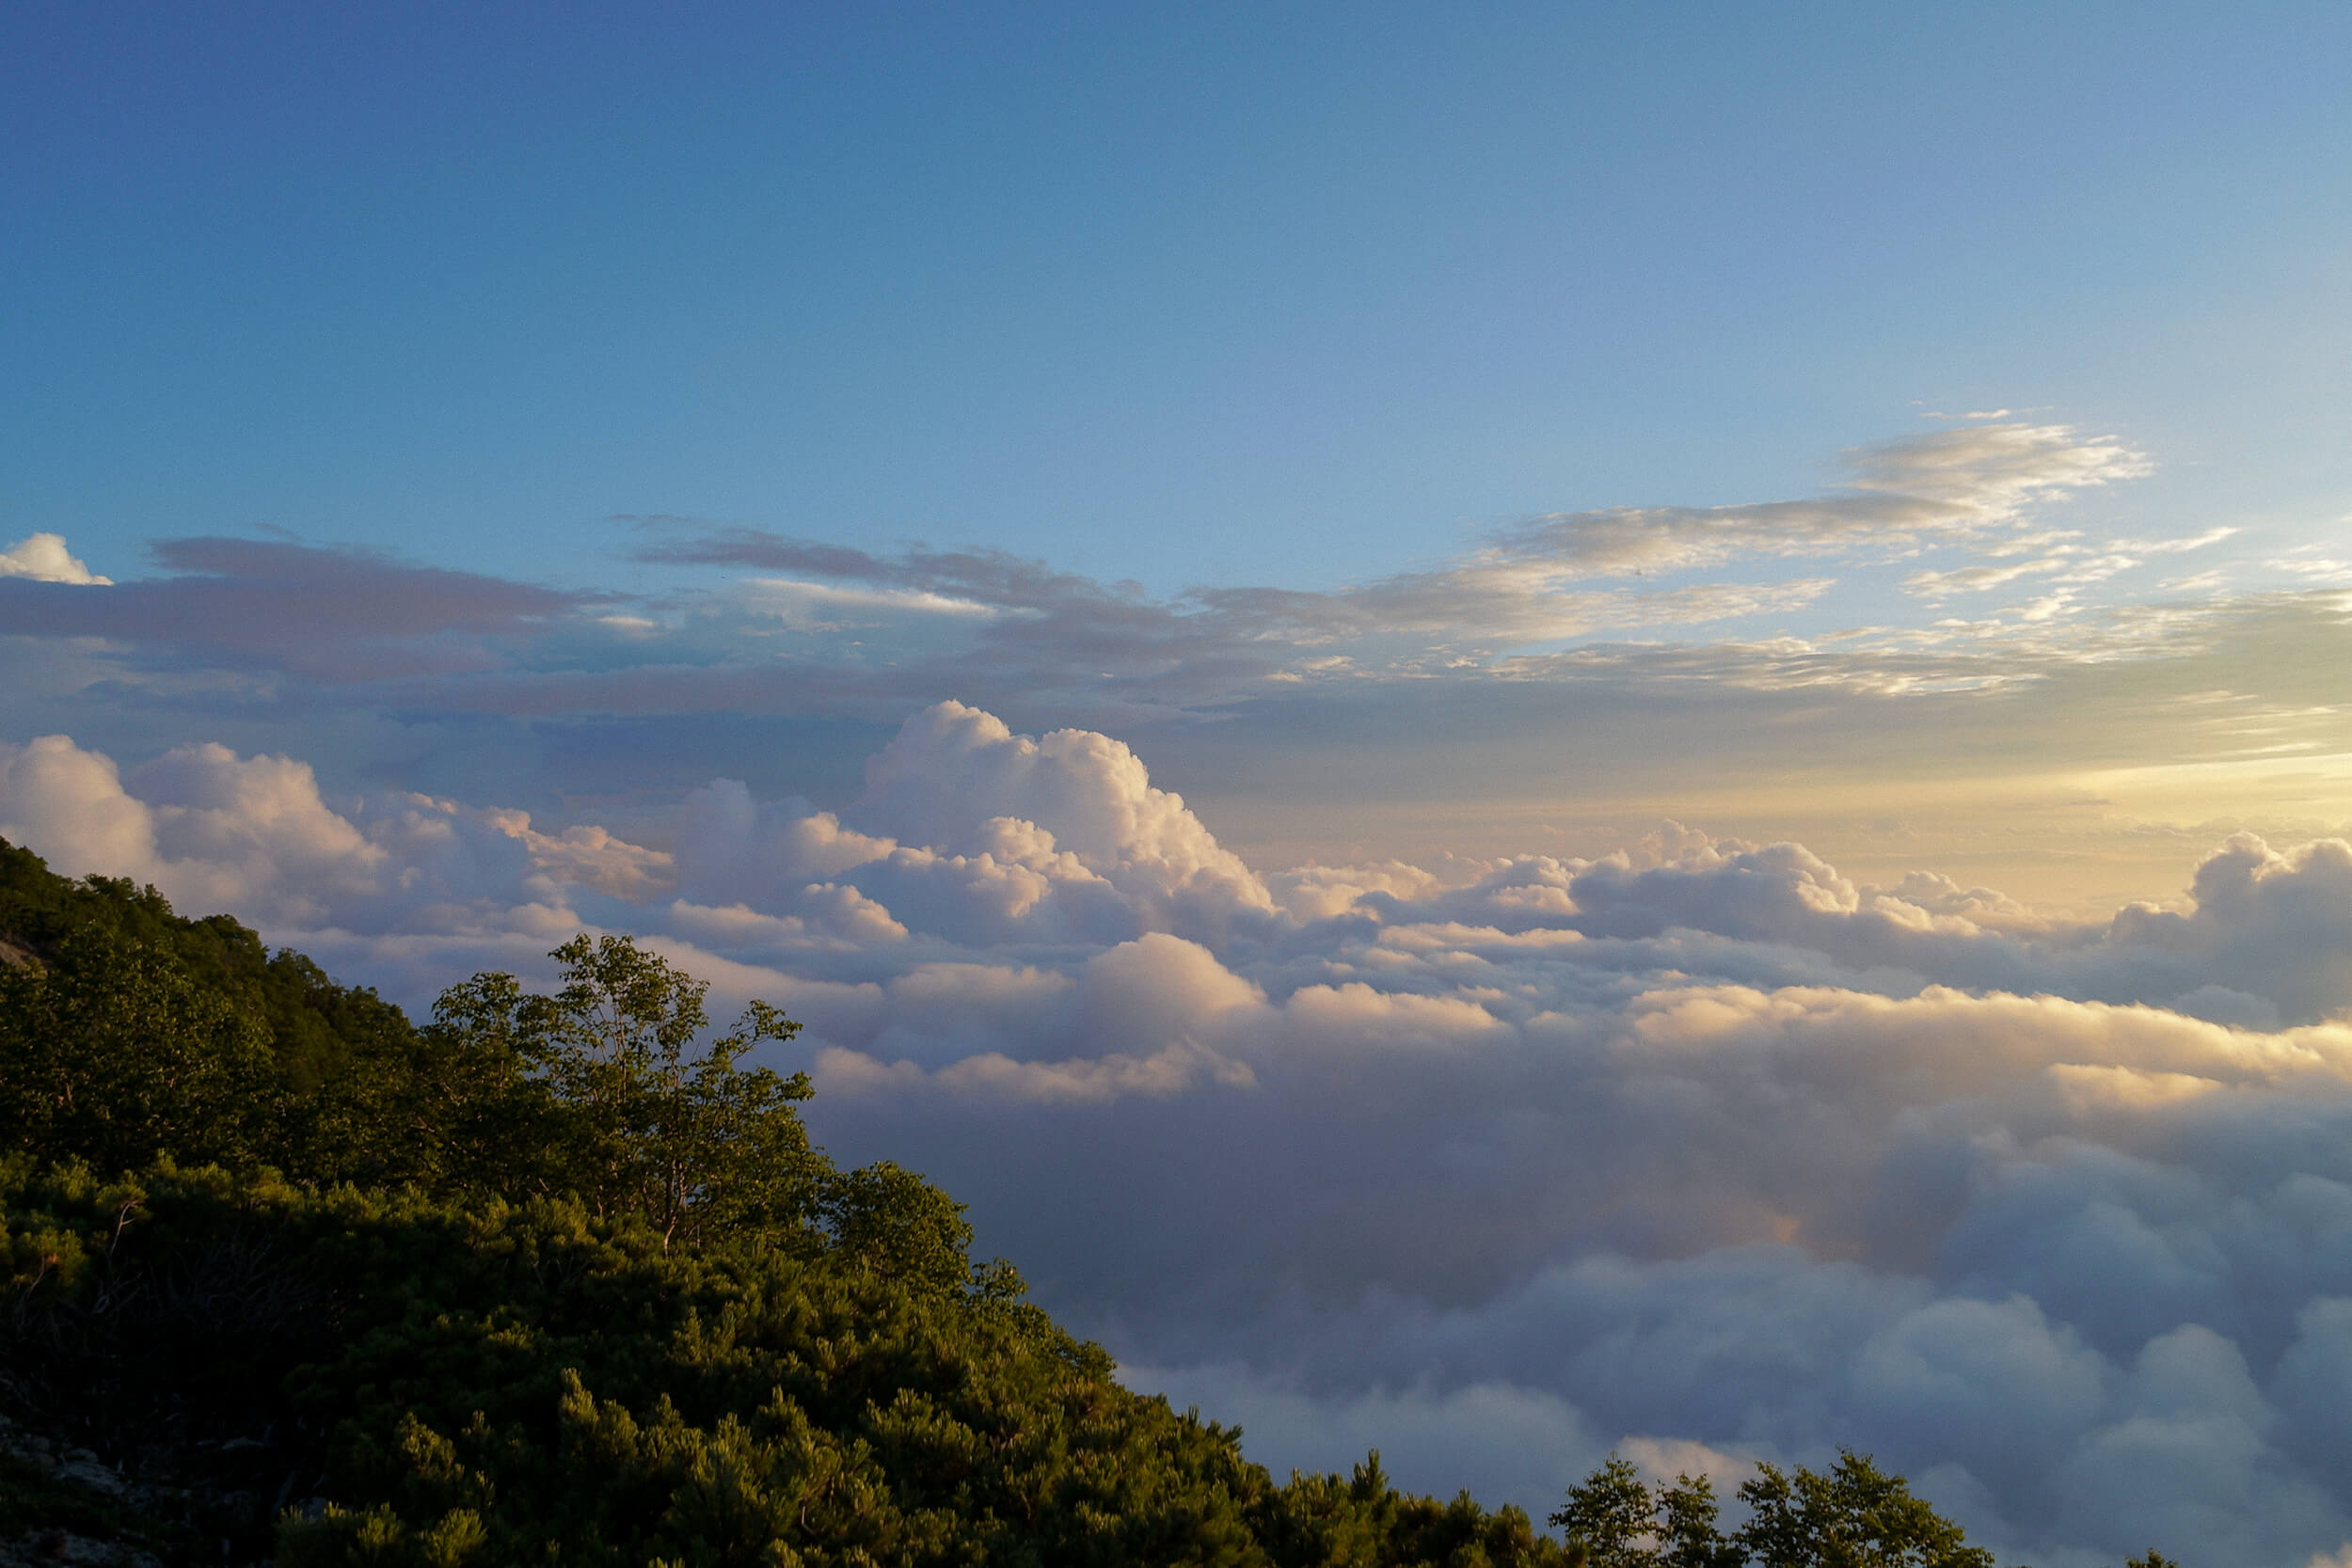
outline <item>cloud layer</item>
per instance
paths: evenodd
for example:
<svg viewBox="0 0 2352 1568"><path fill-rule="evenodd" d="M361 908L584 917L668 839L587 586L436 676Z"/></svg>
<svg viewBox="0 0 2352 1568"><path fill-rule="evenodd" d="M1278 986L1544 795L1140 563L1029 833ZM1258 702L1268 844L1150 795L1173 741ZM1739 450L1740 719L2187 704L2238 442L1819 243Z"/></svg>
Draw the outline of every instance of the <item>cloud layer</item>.
<svg viewBox="0 0 2352 1568"><path fill-rule="evenodd" d="M1553 515L1502 528L1444 563L1323 591L1208 586L1158 601L1131 585L1107 585L994 551L911 546L892 556L749 528L705 529L677 519L635 519L649 531L637 558L654 563L760 572L745 598L802 633L889 626L901 640L920 622L953 637L975 679L1001 670L1010 690L1180 706L1235 699L1271 684L1416 677L1487 667L1498 656L1581 639L1705 626L1805 611L1837 584L1822 568L1881 567L1937 551L1996 561L2031 554L2030 563L1915 574L1915 582L1992 572L1978 587L2065 567L2067 573L2020 611L2023 625L2050 621L2088 584L2141 563L2138 557L2091 549L2075 534L2026 531L2034 507L2148 472L2146 457L2113 437L2086 436L2065 425L2004 422L1937 431L1846 452L1847 486L1805 500L1710 508L1623 508ZM1721 568L1778 573L1793 561L1812 564L1803 576L1725 579L1706 575ZM926 666L898 663L894 678L911 679ZM2141 557L2179 546L2166 540L2140 551Z"/></svg>
<svg viewBox="0 0 2352 1568"><path fill-rule="evenodd" d="M129 770L61 736L0 748L0 832L68 869L151 879L186 908L229 910L414 1004L477 966L538 969L545 947L581 924L640 931L732 996L767 995L805 1022L818 1132L848 1158L909 1157L971 1202L986 1242L1019 1259L1049 1305L1111 1343L1139 1379L1243 1421L1269 1463L1337 1465L1376 1441L1408 1481L1544 1506L1613 1443L1661 1465L1820 1459L1840 1441L1874 1450L2007 1552L2047 1564L2106 1562L2154 1541L2185 1559L2297 1567L2352 1536L2352 846L2231 838L2205 856L2176 902L2067 921L1924 870L1882 887L1854 881L1799 845L1730 843L1670 825L1611 854L1253 870L1121 743L1087 730L1021 736L987 712L950 702L916 713L869 762L863 795L836 813L716 780L643 839L409 793L329 801L301 761L187 745Z"/></svg>
<svg viewBox="0 0 2352 1568"><path fill-rule="evenodd" d="M764 795L848 802L864 759L911 713L953 696L1040 734L1072 727L1152 739L1155 766L1216 805L1221 834L1264 862L1504 853L1544 844L1591 856L1665 814L1766 839L1792 837L1883 880L1899 847L1845 829L1883 817L1939 840L1915 858L1957 867L1970 834L2001 836L2016 852L1973 861L2010 890L2105 906L2171 886L2187 849L2151 839L2127 866L2060 894L2043 849L2107 855L2123 838L2085 845L2074 800L2108 800L2124 832L2196 827L2201 844L2245 825L2283 842L2346 830L2299 771L2306 758L2352 775L2352 721L2322 677L2339 656L2347 600L2309 574L2271 571L2275 546L2214 527L2167 539L2115 526L2113 499L2150 462L2119 436L1995 413L1844 452L1817 495L1730 506L1616 506L1497 521L1450 536L1432 560L1335 568L1325 582L1143 588L978 546L872 546L676 518L626 517L549 569L560 587L273 537L162 539L144 576L105 584L52 534L24 540L0 561L0 736L68 732L129 762L199 742L310 757L339 792L394 786L607 826L668 847L680 798L723 774ZM2094 756L2109 768L2253 764L2220 784L2043 776ZM1966 781L1929 809L1920 788Z"/></svg>
<svg viewBox="0 0 2352 1568"><path fill-rule="evenodd" d="M1059 705L1095 719L1189 716L1299 690L1496 676L1524 680L1566 673L1541 661L1595 641L1837 627L1830 604L1843 598L1898 617L1816 657L1838 659L2111 647L2129 631L2074 617L2113 609L2091 590L2157 557L2218 540L2095 540L2042 522L2045 508L2147 472L2148 460L2117 437L2007 420L1935 431L1847 451L1842 484L1811 499L1717 507L1624 507L1546 515L1488 528L1437 562L1315 588L1207 583L1162 596L981 547L907 546L889 554L750 528L636 517L631 577L663 566L667 591L623 594L552 588L277 538L168 538L150 547L156 574L119 584L91 574L56 534L36 534L0 555L0 631L32 644L75 644L124 690L286 709L358 701L397 710L509 717L712 712L888 713L959 692L987 704ZM2007 588L2025 594L1963 626L1922 620L1917 606Z"/></svg>

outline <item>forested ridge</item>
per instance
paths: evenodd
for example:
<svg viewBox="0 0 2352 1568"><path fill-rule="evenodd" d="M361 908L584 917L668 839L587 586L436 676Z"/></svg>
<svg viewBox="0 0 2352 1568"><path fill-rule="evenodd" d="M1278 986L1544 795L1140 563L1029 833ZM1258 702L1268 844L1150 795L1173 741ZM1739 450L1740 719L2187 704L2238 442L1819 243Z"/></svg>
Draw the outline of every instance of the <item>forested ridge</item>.
<svg viewBox="0 0 2352 1568"><path fill-rule="evenodd" d="M1005 1261L975 1262L962 1208L898 1164L841 1170L809 1142L794 1107L810 1086L745 1061L797 1026L759 1003L717 1032L698 984L627 939L580 937L556 951L566 983L543 996L499 974L453 984L423 1023L225 917L182 918L151 888L54 876L34 854L0 842L0 1237L8 1275L0 1364L0 1559L448 1568L506 1564L1124 1564L1757 1568L1993 1568L1994 1560L1863 1455L1821 1471L1760 1466L1725 1512L1704 1477L1651 1486L1615 1459L1569 1490L1545 1535L1520 1510L1402 1494L1371 1457L1348 1475L1272 1476L1242 1456L1238 1432L1120 1387L1106 1354L1053 1324Z"/></svg>

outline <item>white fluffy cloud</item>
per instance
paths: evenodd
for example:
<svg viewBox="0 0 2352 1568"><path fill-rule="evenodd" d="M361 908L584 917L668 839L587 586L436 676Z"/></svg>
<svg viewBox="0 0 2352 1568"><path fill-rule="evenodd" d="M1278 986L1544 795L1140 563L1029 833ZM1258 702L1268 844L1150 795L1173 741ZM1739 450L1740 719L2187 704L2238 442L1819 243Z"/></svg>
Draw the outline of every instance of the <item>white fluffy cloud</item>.
<svg viewBox="0 0 2352 1568"><path fill-rule="evenodd" d="M787 916L847 889L915 932L964 946L1076 942L1104 946L1156 929L1206 938L1275 916L1272 898L1253 872L1216 840L1178 797L1150 785L1142 762L1126 746L1099 734L1066 729L1037 739L1015 736L993 715L948 702L914 715L867 767L866 792L843 817L799 801L758 803L739 783L721 780L689 797L681 816L677 851L681 892L693 902L735 904Z"/></svg>
<svg viewBox="0 0 2352 1568"><path fill-rule="evenodd" d="M1611 856L1252 871L1117 740L1076 730L1026 738L980 710L947 703L915 715L869 764L864 794L834 813L716 781L681 803L668 850L419 795L328 801L301 762L187 746L127 770L59 736L0 749L0 831L68 869L151 879L185 907L227 909L412 1002L482 962L519 968L580 923L636 929L730 995L766 994L804 1022L818 1131L846 1157L898 1156L944 1180L1055 1307L1128 1358L1132 1376L1243 1421L1269 1463L1335 1465L1375 1442L1407 1482L1545 1506L1613 1443L1650 1465L1823 1459L1838 1442L1874 1450L2010 1556L2090 1564L2157 1544L2184 1559L2300 1568L2352 1530L2352 846L2229 840L2202 861L2178 904L2066 922L1923 870L1884 888L1856 882L1799 846L1733 844L1672 826Z"/></svg>
<svg viewBox="0 0 2352 1568"><path fill-rule="evenodd" d="M296 941L329 964L358 957L391 992L414 998L478 961L510 965L580 927L589 909L665 885L668 858L587 827L544 836L522 812L476 809L420 795L395 794L329 805L308 765L283 756L240 757L217 744L182 746L124 773L110 758L52 735L20 745L0 744L0 837L36 848L62 874L120 876L155 886L185 911L229 910L274 937Z"/></svg>
<svg viewBox="0 0 2352 1568"><path fill-rule="evenodd" d="M91 573L85 562L72 555L62 535L50 532L37 532L0 552L0 578L18 578L37 581L87 586L111 584L111 579Z"/></svg>

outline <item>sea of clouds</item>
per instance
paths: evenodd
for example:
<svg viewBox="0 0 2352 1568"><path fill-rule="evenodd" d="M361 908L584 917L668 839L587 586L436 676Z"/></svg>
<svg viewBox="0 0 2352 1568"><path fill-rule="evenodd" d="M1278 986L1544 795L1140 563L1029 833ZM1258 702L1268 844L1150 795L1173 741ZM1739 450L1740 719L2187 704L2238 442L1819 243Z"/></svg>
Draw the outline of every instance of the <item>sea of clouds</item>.
<svg viewBox="0 0 2352 1568"><path fill-rule="evenodd" d="M2177 904L2065 922L1922 870L1887 888L1855 884L1798 845L1725 843L1672 825L1609 856L1257 870L1242 862L1118 739L1081 729L1024 737L981 710L948 702L916 713L868 765L863 796L836 814L719 780L685 799L660 848L582 825L543 833L525 814L409 794L328 801L302 761L187 745L129 770L61 736L0 747L0 832L70 872L135 877L193 911L224 909L414 1007L476 968L547 975L546 949L582 927L637 932L729 997L766 996L806 1025L776 1062L814 1072L813 1127L840 1158L900 1157L970 1202L984 1247L1014 1258L1046 1305L1119 1354L1131 1381L1247 1428L1251 1454L1276 1466L1342 1466L1375 1444L1405 1483L1543 1510L1613 1446L1658 1470L1708 1469L1732 1483L1754 1456L1820 1464L1841 1443L1876 1454L2009 1557L2075 1568L2156 1545L2187 1561L2299 1568L2352 1538L2352 846L2229 839L2194 868Z"/></svg>

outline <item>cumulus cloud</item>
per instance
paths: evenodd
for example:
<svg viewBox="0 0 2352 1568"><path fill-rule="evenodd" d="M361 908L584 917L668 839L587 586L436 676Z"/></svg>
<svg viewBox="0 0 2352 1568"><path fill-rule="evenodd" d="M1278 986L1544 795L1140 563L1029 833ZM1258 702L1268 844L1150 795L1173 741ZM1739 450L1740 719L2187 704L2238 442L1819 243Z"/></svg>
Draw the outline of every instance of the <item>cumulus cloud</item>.
<svg viewBox="0 0 2352 1568"><path fill-rule="evenodd" d="M0 577L72 585L110 585L112 579L92 574L84 562L72 555L62 535L38 531L0 553Z"/></svg>
<svg viewBox="0 0 2352 1568"><path fill-rule="evenodd" d="M242 757L216 743L181 746L129 770L59 735L0 746L0 837L37 848L62 874L124 877L156 887L183 910L230 910L269 933L296 937L325 960L362 950L384 984L412 999L477 955L502 964L536 957L544 940L574 931L611 896L642 896L667 884L667 857L586 826L541 835L522 811L473 808L419 794L392 793L329 803L309 765L284 756Z"/></svg>
<svg viewBox="0 0 2352 1568"><path fill-rule="evenodd" d="M1874 1451L2011 1558L2090 1564L2158 1544L2182 1559L2299 1568L2352 1536L2352 846L2229 837L2195 866L2177 900L2068 919L1924 867L1878 886L1794 844L1749 844L1671 825L1611 853L1253 869L1111 736L1077 729L1024 736L981 708L947 702L911 716L837 812L718 780L687 798L651 847L602 828L408 793L331 800L302 762L190 745L129 768L59 736L0 749L0 831L69 869L151 879L188 907L224 907L413 1003L478 964L523 967L578 924L635 929L730 996L767 995L807 1025L783 1059L816 1074L815 1129L845 1158L905 1158L971 1202L986 1245L1018 1259L1049 1306L1113 1345L1134 1379L1242 1421L1267 1462L1337 1467L1375 1442L1402 1480L1546 1508L1608 1449L1735 1479L1756 1457L1819 1464L1841 1442Z"/></svg>
<svg viewBox="0 0 2352 1568"><path fill-rule="evenodd" d="M697 904L731 904L792 917L845 893L933 941L982 948L1022 942L1115 943L1156 929L1203 937L1275 918L1271 896L1253 872L1215 839L1178 797L1151 785L1142 764L1126 746L1099 734L1066 729L1037 739L1016 736L996 717L951 701L916 714L867 766L865 793L845 814L818 811L803 800L756 803L740 782L721 780L689 797L682 810L677 852L681 892Z"/></svg>

